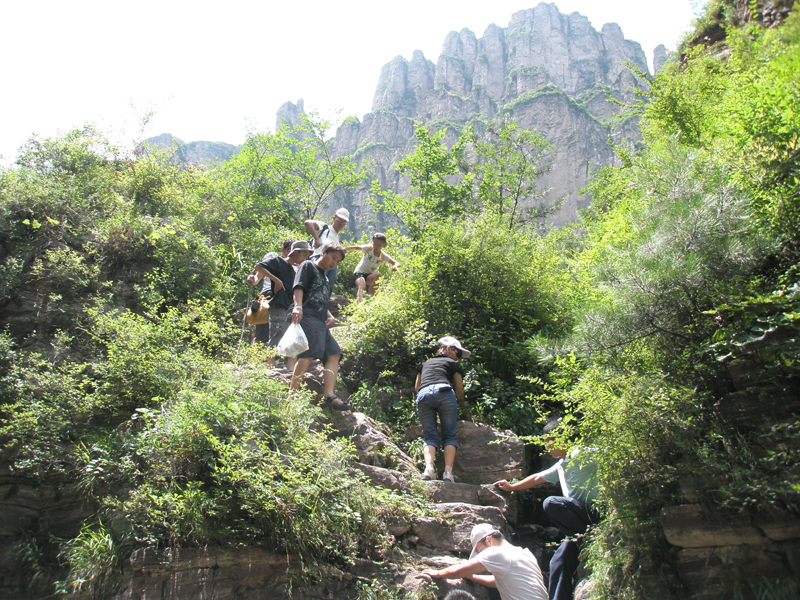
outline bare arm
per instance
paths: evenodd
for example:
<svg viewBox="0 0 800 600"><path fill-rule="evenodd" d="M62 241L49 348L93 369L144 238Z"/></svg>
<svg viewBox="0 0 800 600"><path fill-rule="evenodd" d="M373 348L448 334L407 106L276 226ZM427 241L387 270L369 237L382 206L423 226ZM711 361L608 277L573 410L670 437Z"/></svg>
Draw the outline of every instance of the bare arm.
<svg viewBox="0 0 800 600"><path fill-rule="evenodd" d="M440 570L430 569L425 569L422 573L435 579L450 578L448 579L463 578L470 578L487 570L477 559L472 559ZM492 575L492 581L494 580Z"/></svg>
<svg viewBox="0 0 800 600"><path fill-rule="evenodd" d="M361 251L363 247L356 245L353 246L348 246L343 248L344 251L345 249L345 252L349 251L353 251L357 250Z"/></svg>
<svg viewBox="0 0 800 600"><path fill-rule="evenodd" d="M421 373L417 373L414 386L415 394L419 392L419 388L421 381Z"/></svg>
<svg viewBox="0 0 800 600"><path fill-rule="evenodd" d="M516 483L512 484L505 480L498 481L493 484L494 485L505 491L519 491L527 489L546 483L546 480L541 477L537 474L533 474Z"/></svg>
<svg viewBox="0 0 800 600"><path fill-rule="evenodd" d="M304 295L304 291L302 287L295 287L293 291L294 306L291 317L292 323L300 323L303 317L303 312L302 303Z"/></svg>
<svg viewBox="0 0 800 600"><path fill-rule="evenodd" d="M494 575L473 575L465 577L474 582L479 583L487 587L496 588L496 584Z"/></svg>
<svg viewBox="0 0 800 600"><path fill-rule="evenodd" d="M260 281L263 276L263 273L259 273L259 267L257 263L254 267L255 273L250 274L245 280L251 285L256 285Z"/></svg>
<svg viewBox="0 0 800 600"><path fill-rule="evenodd" d="M314 246L315 248L319 246L321 242L320 243L318 232L320 228L316 220L305 220L304 225L306 230L312 237L314 241Z"/></svg>
<svg viewBox="0 0 800 600"><path fill-rule="evenodd" d="M456 396L458 400L463 401L464 399L464 393L462 375L459 373L455 373L453 376L453 385Z"/></svg>

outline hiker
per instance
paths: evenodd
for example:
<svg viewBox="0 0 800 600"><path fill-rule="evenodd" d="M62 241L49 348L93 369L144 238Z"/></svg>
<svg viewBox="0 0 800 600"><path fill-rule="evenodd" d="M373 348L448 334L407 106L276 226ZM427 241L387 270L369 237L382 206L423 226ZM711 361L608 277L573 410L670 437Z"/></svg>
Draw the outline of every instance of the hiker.
<svg viewBox="0 0 800 600"><path fill-rule="evenodd" d="M326 272L338 266L345 255L345 251L339 244L329 243L323 248L320 259L316 262L310 260L303 262L296 275L293 286L293 297L294 301L291 311L291 322L300 324L308 340L309 348L298 356L295 364L290 387L291 391L299 389L304 374L314 359L320 359L323 364L323 406L337 410L350 410L351 405L342 401L333 393L342 352L327 326L333 322L333 318L328 308L331 288L326 277Z"/></svg>
<svg viewBox="0 0 800 600"><path fill-rule="evenodd" d="M549 600L570 600L573 595L573 576L578 566L579 545L577 541L569 538L585 533L588 528L599 521L599 515L594 506L598 493L596 477L597 463L591 458L591 450L577 448L568 453L565 449L556 447L554 437L545 437L545 448L552 457L559 459L557 463L544 471L534 474L514 484L505 480L497 481L494 485L505 491L519 491L531 488L547 482L560 484L563 496L550 496L543 501L544 512L551 518L568 538L560 546L550 561ZM558 421L551 421L544 429L544 435L550 433L558 427Z"/></svg>
<svg viewBox="0 0 800 600"><path fill-rule="evenodd" d="M287 258L290 251L293 240L286 240L282 243L280 255L277 252L271 251L264 255L260 263L254 264L254 272L245 279L251 286L256 285L265 274L259 272L257 268L259 264L265 263L273 258L278 257ZM254 340L269 346L270 332L270 322L255 325L255 331ZM264 283L260 295L271 298L272 294L272 282L264 278ZM274 366L274 357L268 360L270 367Z"/></svg>
<svg viewBox="0 0 800 600"><path fill-rule="evenodd" d="M541 571L536 559L528 549L515 546L505 540L503 534L490 524L485 523L474 526L469 537L473 547L469 560L440 570L424 569L421 575L437 579L465 578L485 586L498 589L502 600L546 600L547 596ZM484 575L487 570L490 574Z"/></svg>
<svg viewBox="0 0 800 600"><path fill-rule="evenodd" d="M397 270L400 264L382 250L388 245L385 233L375 233L372 237L372 243L368 245L346 247L345 251L358 250L364 254L354 271L354 282L357 288L357 302L362 302L365 290L372 296L377 281L381 274L378 269L384 263L392 264L392 270Z"/></svg>
<svg viewBox="0 0 800 600"><path fill-rule="evenodd" d="M304 240L299 240L292 243L287 257L276 256L272 259L255 265L256 276L265 278L265 285L269 281L271 288L269 333L267 345L272 348L276 347L286 331L290 322L288 312L293 301L292 292L296 275L295 268L303 262L308 260L312 251L310 245ZM288 370L293 370L296 359L292 357L287 357L286 364ZM275 360L274 354L268 360L269 367L274 367Z"/></svg>
<svg viewBox="0 0 800 600"><path fill-rule="evenodd" d="M422 426L424 439L423 452L425 463L422 480L433 480L437 479L434 463L438 445L437 414L441 425L445 467L442 480L454 483L454 477L452 472L455 460L457 445L456 425L458 413L457 400L463 402L464 398L463 381L463 373L458 361L463 357L470 356L470 351L464 348L456 338L449 336L437 340L440 348L434 357L418 365L415 383L416 403L417 413Z"/></svg>
<svg viewBox="0 0 800 600"><path fill-rule="evenodd" d="M339 234L349 222L350 214L346 208L339 208L336 212L330 226L322 221L308 219L304 223L306 230L312 238L313 251L312 260L316 261L320 259L323 247L330 243L340 244ZM338 274L338 265L332 269L327 270L326 275L330 284L331 294Z"/></svg>

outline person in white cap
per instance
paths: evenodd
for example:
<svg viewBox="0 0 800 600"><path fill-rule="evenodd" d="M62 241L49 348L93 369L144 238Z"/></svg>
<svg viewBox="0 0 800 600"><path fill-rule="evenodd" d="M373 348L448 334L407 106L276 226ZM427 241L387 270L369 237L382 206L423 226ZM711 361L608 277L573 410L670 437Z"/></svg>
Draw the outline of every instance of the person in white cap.
<svg viewBox="0 0 800 600"><path fill-rule="evenodd" d="M323 248L330 243L340 244L339 233L345 228L349 221L350 217L349 211L345 208L339 208L335 213L333 220L330 226L322 221L310 219L305 221L304 225L312 240L313 252L311 260L316 261L320 258ZM334 284L338 275L338 266L333 269L328 270L326 274L332 294Z"/></svg>
<svg viewBox="0 0 800 600"><path fill-rule="evenodd" d="M426 465L422 476L424 480L436 480L435 459L439 436L437 425L437 415L441 425L445 467L442 480L454 483L453 469L458 445L456 431L458 411L457 401L464 402L463 373L458 362L462 356L469 356L470 351L464 348L457 339L451 336L445 336L438 341L440 347L436 356L418 365L415 386L417 413L422 426L424 439L423 454Z"/></svg>
<svg viewBox="0 0 800 600"><path fill-rule="evenodd" d="M498 589L502 600L547 600L547 593L540 568L536 559L528 549L515 546L506 541L502 533L490 524L484 523L474 526L469 537L473 547L469 560L440 570L430 569L423 570L422 575L436 579L448 579L465 578L485 586ZM489 575L482 574L488 571Z"/></svg>

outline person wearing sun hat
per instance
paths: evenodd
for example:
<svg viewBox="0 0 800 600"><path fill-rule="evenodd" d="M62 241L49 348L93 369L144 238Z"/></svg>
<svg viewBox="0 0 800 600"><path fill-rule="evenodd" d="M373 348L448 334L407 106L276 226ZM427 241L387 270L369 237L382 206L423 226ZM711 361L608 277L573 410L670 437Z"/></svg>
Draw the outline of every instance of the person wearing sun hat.
<svg viewBox="0 0 800 600"><path fill-rule="evenodd" d="M288 310L293 300L291 295L295 277L295 269L310 257L312 250L309 244L304 240L291 242L286 257L277 255L254 265L255 274L247 279L255 284L263 276L265 284L265 291L268 283L271 298L269 302L270 316L267 345L271 348L275 348L287 329L289 324ZM288 357L286 363L289 370L293 370L296 358ZM275 357L271 356L268 360L268 364L272 367L275 363Z"/></svg>
<svg viewBox="0 0 800 600"><path fill-rule="evenodd" d="M440 570L426 569L422 571L422 576L437 579L448 579L465 578L485 586L497 588L502 600L547 600L547 593L540 568L536 559L528 549L515 546L509 543L498 529L489 523L474 525L470 535L472 550L469 560ZM483 574L488 571L489 575Z"/></svg>
<svg viewBox="0 0 800 600"><path fill-rule="evenodd" d="M439 348L436 356L418 365L415 386L417 413L423 429L423 454L426 465L422 476L424 480L436 479L435 458L439 437L437 425L437 416L441 424L445 467L442 480L454 483L453 468L458 444L456 430L458 411L457 401L464 402L463 373L458 361L462 358L470 355L470 351L463 347L457 339L451 336L446 336L438 340Z"/></svg>

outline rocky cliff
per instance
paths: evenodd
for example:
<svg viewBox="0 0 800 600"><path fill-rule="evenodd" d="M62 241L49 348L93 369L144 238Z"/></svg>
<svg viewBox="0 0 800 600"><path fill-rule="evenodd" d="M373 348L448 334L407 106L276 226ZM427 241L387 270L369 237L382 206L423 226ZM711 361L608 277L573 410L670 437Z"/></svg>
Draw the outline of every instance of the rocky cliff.
<svg viewBox="0 0 800 600"><path fill-rule="evenodd" d="M168 133L164 133L158 136L147 138L144 143L147 147L158 150L172 150L174 160L179 163L203 166L208 166L226 161L239 151L239 147L223 142L195 141L186 143Z"/></svg>
<svg viewBox="0 0 800 600"><path fill-rule="evenodd" d="M448 33L436 65L417 50L409 61L399 55L382 68L371 111L362 120L350 119L336 132L335 149L337 155L353 154L359 163L371 158L382 185L406 194L409 181L396 172L393 165L413 148L415 120L434 130L448 127L447 141L452 143L467 124L481 118L492 118L504 111L522 126L540 132L555 148L554 169L541 180L542 187L552 187L548 201L565 196L563 209L551 219L558 226L573 221L579 208L591 200L579 193L596 169L614 162L613 144L634 145L641 140L637 119L609 98L628 104L638 99L636 92L647 84L635 76L627 63L648 74L647 60L639 44L625 39L620 27L612 22L595 31L587 18L577 13L563 15L554 4L541 3L537 7L516 12L506 28L491 24L480 39L469 29ZM343 204L353 212L356 229L381 228L392 223L390 216L377 216L366 202L367 187L338 195L327 209L331 211ZM279 120L302 110L302 104L286 103L279 112Z"/></svg>

